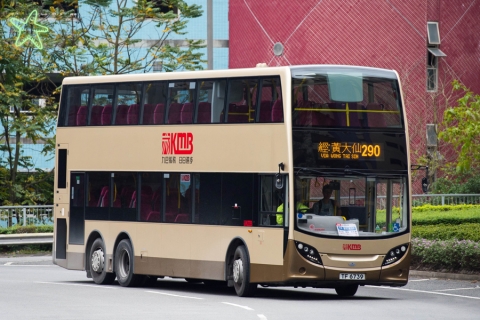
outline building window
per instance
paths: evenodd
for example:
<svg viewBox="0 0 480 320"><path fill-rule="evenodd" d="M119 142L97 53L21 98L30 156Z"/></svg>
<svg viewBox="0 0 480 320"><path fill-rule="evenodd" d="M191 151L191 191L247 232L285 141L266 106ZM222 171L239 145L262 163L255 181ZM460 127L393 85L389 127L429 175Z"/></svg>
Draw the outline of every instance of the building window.
<svg viewBox="0 0 480 320"><path fill-rule="evenodd" d="M438 89L438 57L446 57L446 54L444 53L438 48L440 44L440 38L439 27L438 22L427 22L427 34L428 38L427 49L427 92L436 92Z"/></svg>
<svg viewBox="0 0 480 320"><path fill-rule="evenodd" d="M427 22L427 26L428 40L429 45L439 45L440 43L440 37L438 25L438 22Z"/></svg>
<svg viewBox="0 0 480 320"><path fill-rule="evenodd" d="M437 57L433 55L429 50L427 53L427 91L432 92L436 92L437 90L438 78L438 61Z"/></svg>

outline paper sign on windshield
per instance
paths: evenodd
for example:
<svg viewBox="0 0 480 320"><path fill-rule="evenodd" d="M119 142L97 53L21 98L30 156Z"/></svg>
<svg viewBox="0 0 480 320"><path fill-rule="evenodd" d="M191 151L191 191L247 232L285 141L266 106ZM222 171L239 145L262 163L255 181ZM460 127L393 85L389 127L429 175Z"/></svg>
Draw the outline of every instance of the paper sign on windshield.
<svg viewBox="0 0 480 320"><path fill-rule="evenodd" d="M356 225L357 224L341 224L337 223L336 226L338 233L338 235L343 236L358 236L358 231Z"/></svg>

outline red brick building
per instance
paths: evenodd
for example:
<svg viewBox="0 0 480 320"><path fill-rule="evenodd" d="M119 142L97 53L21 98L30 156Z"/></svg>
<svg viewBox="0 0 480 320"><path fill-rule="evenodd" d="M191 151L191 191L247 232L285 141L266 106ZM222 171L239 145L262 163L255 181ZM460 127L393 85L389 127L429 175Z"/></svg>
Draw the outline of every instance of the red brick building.
<svg viewBox="0 0 480 320"><path fill-rule="evenodd" d="M421 156L439 158L443 161L453 160L454 153L439 142L438 147L427 147L427 124L441 124L445 105L455 105L455 98L451 92L451 80L458 79L475 92L480 93L480 0L371 0L367 1L355 0L336 1L332 0L304 0L300 1L272 0L268 1L248 0L230 0L229 11L229 68L251 67L262 61L270 66L306 64L336 64L359 65L393 69L397 70L401 77L409 123L412 157L412 164ZM429 165L434 166L434 160Z"/></svg>

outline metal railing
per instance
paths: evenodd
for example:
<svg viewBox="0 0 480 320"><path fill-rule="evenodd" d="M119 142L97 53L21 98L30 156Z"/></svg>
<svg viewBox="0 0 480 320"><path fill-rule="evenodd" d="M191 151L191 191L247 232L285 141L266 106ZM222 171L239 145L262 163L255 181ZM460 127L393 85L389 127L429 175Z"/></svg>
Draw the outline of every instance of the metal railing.
<svg viewBox="0 0 480 320"><path fill-rule="evenodd" d="M40 205L38 206L0 206L0 228L4 228L19 224L24 226L29 225L53 225L53 205ZM416 195L412 195L412 206L417 207L425 204L438 205L448 205L471 204L480 204L480 194L418 194ZM383 209L386 196L379 196L377 207ZM363 197L357 197L357 199L363 199ZM347 204L342 202L342 205L349 205ZM348 199L342 199L343 201Z"/></svg>
<svg viewBox="0 0 480 320"><path fill-rule="evenodd" d="M418 195L412 195L412 207L420 206L425 204L438 205L449 205L472 204L480 204L480 194L422 194Z"/></svg>
<svg viewBox="0 0 480 320"><path fill-rule="evenodd" d="M473 204L480 204L480 194L418 194L416 195L412 195L412 207L418 207L426 204L442 206L443 205L450 205ZM363 206L365 202L365 196L355 196L353 203L349 197L340 197L340 204L342 207L352 205L358 205ZM387 197L383 195L377 196L376 209L385 209ZM393 207L400 205L400 195L393 195ZM309 201L315 202L321 199L321 197L312 197Z"/></svg>
<svg viewBox="0 0 480 320"><path fill-rule="evenodd" d="M0 227L4 228L9 227L16 225L53 225L53 205L40 205L38 206L0 206Z"/></svg>

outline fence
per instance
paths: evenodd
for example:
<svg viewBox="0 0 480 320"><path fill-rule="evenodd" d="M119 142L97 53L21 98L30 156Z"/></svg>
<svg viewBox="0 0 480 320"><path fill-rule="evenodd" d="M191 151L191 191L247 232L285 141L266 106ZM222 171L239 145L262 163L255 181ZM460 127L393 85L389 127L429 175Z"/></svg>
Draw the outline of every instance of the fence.
<svg viewBox="0 0 480 320"><path fill-rule="evenodd" d="M17 224L24 225L53 225L53 205L42 205L40 206L0 206L0 227L9 227ZM412 196L412 206L415 207L426 204L437 205L448 205L471 204L480 204L480 194L421 194ZM377 208L384 208L385 196L379 196L377 204ZM345 205L342 201L342 205Z"/></svg>
<svg viewBox="0 0 480 320"><path fill-rule="evenodd" d="M422 194L420 195L413 195L412 198L413 206L420 206L425 204L438 205L448 205L471 204L480 204L480 194Z"/></svg>
<svg viewBox="0 0 480 320"><path fill-rule="evenodd" d="M38 206L0 206L0 227L6 228L15 225L53 225L53 205L40 205Z"/></svg>

